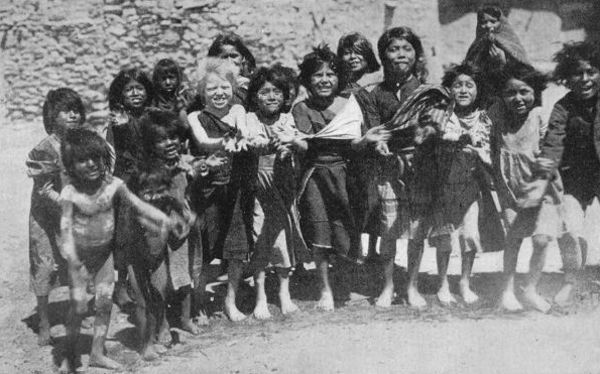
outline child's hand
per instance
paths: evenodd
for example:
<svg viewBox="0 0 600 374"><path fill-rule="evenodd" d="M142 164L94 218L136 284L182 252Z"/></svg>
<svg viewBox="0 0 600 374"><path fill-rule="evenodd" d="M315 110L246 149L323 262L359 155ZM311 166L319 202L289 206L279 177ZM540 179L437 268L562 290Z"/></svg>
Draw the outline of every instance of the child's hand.
<svg viewBox="0 0 600 374"><path fill-rule="evenodd" d="M213 154L206 158L205 163L209 170L213 170L221 167L227 164L228 160L227 157L219 156L215 155L217 154Z"/></svg>
<svg viewBox="0 0 600 374"><path fill-rule="evenodd" d="M490 50L490 57L500 65L502 65L502 66L506 64L506 56L504 51L494 43L494 44L491 45Z"/></svg>
<svg viewBox="0 0 600 374"><path fill-rule="evenodd" d="M123 110L119 110L121 111L111 111L109 114L109 120L112 125L117 126L122 126L128 123L129 121L129 117L125 111Z"/></svg>
<svg viewBox="0 0 600 374"><path fill-rule="evenodd" d="M222 142L223 147L225 151L225 152L232 153L236 152L236 140L233 138L229 136L224 136Z"/></svg>
<svg viewBox="0 0 600 374"><path fill-rule="evenodd" d="M238 152L247 151L250 146L248 139L242 138L236 141L236 152Z"/></svg>
<svg viewBox="0 0 600 374"><path fill-rule="evenodd" d="M385 129L386 128L382 125L373 127L368 130L363 137L365 143L373 143L386 142L390 139L391 135L390 131Z"/></svg>
<svg viewBox="0 0 600 374"><path fill-rule="evenodd" d="M54 192L54 185L52 181L47 181L38 191L38 195L43 196L47 196Z"/></svg>
<svg viewBox="0 0 600 374"><path fill-rule="evenodd" d="M385 157L388 157L392 155L386 142L381 141L376 144L375 149L377 153Z"/></svg>

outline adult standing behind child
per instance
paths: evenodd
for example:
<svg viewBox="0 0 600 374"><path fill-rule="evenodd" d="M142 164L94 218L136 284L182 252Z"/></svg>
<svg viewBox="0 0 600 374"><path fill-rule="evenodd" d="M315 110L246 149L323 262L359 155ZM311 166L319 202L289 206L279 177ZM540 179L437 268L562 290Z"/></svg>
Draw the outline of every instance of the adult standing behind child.
<svg viewBox="0 0 600 374"><path fill-rule="evenodd" d="M60 153L60 146L65 134L68 129L82 126L85 120L85 110L80 96L70 88L60 88L55 90L50 90L43 105L43 123L48 136L31 150L26 161L27 169L27 175L33 179L33 186L29 219L29 251L31 288L36 296L37 300L37 311L40 321L39 325L38 340L38 345L46 345L50 343L50 326L48 314L48 297L53 284L66 285L67 275L66 263L60 254L59 248L60 218L61 211L59 201L59 193L68 180L65 173Z"/></svg>

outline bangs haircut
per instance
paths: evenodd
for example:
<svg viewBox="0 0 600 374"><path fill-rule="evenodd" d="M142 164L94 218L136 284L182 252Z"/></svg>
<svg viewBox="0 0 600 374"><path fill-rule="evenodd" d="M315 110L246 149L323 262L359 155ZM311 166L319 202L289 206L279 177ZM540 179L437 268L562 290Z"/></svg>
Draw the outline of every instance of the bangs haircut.
<svg viewBox="0 0 600 374"><path fill-rule="evenodd" d="M531 87L534 92L534 106L542 106L542 93L545 89L549 80L548 76L527 65L521 65L514 68L508 68L496 75L498 93L504 91L507 83L512 79L516 79L522 81Z"/></svg>
<svg viewBox="0 0 600 374"><path fill-rule="evenodd" d="M477 96L473 104L474 108L479 108L483 97L484 85L484 80L481 71L475 66L471 64L466 63L458 65L456 64L450 66L445 72L442 79L442 85L448 89L451 89L456 79L461 75L465 75L470 77L475 83L477 90Z"/></svg>
<svg viewBox="0 0 600 374"><path fill-rule="evenodd" d="M286 101L289 99L289 84L285 76L281 74L274 68L261 67L252 76L248 87L247 100L247 105L250 112L254 112L258 111L257 98L258 91L263 87L265 83L269 82L282 91L283 97L283 101L279 111L282 111Z"/></svg>
<svg viewBox="0 0 600 374"><path fill-rule="evenodd" d="M338 42L337 55L340 60L346 50L350 50L362 56L365 60L367 64L366 71L368 73L372 73L378 71L380 67L375 55L372 45L365 36L356 32L343 35Z"/></svg>
<svg viewBox="0 0 600 374"><path fill-rule="evenodd" d="M211 75L215 75L220 78L227 81L231 84L234 93L237 89L237 77L239 69L237 66L230 61L214 57L207 57L199 68L202 73L202 77L198 83L197 92L203 98L207 82L207 78Z"/></svg>
<svg viewBox="0 0 600 374"><path fill-rule="evenodd" d="M184 125L178 115L170 111L167 111L156 108L147 108L140 118L140 123L142 144L147 154L152 154L157 141L166 138L176 138L183 142L185 137L184 129Z"/></svg>
<svg viewBox="0 0 600 374"><path fill-rule="evenodd" d="M489 15L493 17L499 21L504 15L504 14L501 8L497 6L491 5L486 5L488 6L483 6L478 9L477 13L477 17L478 25L483 19L484 15Z"/></svg>
<svg viewBox="0 0 600 374"><path fill-rule="evenodd" d="M308 88L310 85L311 76L324 66L328 66L339 78L340 72L340 62L336 54L332 52L328 45L323 43L313 48L312 52L304 56L303 60L299 66L300 72L298 78L300 83L304 86Z"/></svg>
<svg viewBox="0 0 600 374"><path fill-rule="evenodd" d="M562 84L574 74L575 74L581 62L587 62L593 67L600 70L600 44L587 41L582 42L572 42L564 44L562 49L554 56L553 61L557 63L557 64L553 73L553 79Z"/></svg>
<svg viewBox="0 0 600 374"><path fill-rule="evenodd" d="M256 66L256 62L254 56L246 46L240 36L236 34L231 32L232 33L225 33L217 35L217 36L209 48L207 56L210 57L219 57L222 52L223 45L231 45L241 54L245 61L251 73L255 70Z"/></svg>
<svg viewBox="0 0 600 374"><path fill-rule="evenodd" d="M108 98L109 104L109 109L113 111L122 110L124 107L123 90L128 83L132 81L135 81L141 84L146 90L146 101L144 102L144 106L149 106L153 99L154 91L152 83L146 74L141 70L137 68L131 68L133 69L121 70L113 80L109 88Z"/></svg>
<svg viewBox="0 0 600 374"><path fill-rule="evenodd" d="M85 109L81 97L73 90L69 88L59 88L54 90L50 90L47 95L43 105L43 124L47 134L52 134L55 130L55 123L57 117L60 111L67 112L74 111L80 115L80 125L85 122Z"/></svg>
<svg viewBox="0 0 600 374"><path fill-rule="evenodd" d="M386 50L395 38L396 39L406 40L412 46L415 51L415 62L412 73L421 83L425 83L428 75L424 53L424 50L420 38L415 34L411 28L407 27L396 27L385 31L379 39L377 44L378 54L381 62L385 67L386 58L385 54Z"/></svg>
<svg viewBox="0 0 600 374"><path fill-rule="evenodd" d="M177 89L181 84L182 76L182 72L180 68L174 60L170 59L162 59L158 61L153 70L152 79L152 83L157 90L159 86L159 81L164 77L168 75L174 75L178 80Z"/></svg>
<svg viewBox="0 0 600 374"><path fill-rule="evenodd" d="M104 179L111 169L113 161L112 152L108 143L99 135L95 132L87 129L79 128L74 128L67 131L64 139L61 143L61 156L67 175L76 180L74 164L79 161L91 159L99 163L101 176Z"/></svg>

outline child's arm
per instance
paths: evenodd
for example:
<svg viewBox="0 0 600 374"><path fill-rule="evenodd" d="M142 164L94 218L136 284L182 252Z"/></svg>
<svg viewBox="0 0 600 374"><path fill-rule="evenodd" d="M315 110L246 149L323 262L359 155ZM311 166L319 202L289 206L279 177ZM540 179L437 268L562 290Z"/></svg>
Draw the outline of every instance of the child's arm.
<svg viewBox="0 0 600 374"><path fill-rule="evenodd" d="M209 138L200 121L198 117L199 112L192 112L187 117L189 125L192 131L193 136L193 140L198 148L203 151L210 152L218 151L223 149L224 138Z"/></svg>
<svg viewBox="0 0 600 374"><path fill-rule="evenodd" d="M73 214L73 203L67 199L61 199L60 203L62 211L60 223L61 237L61 247L60 245L61 254L68 264L70 268L78 268L82 266L82 263L77 254L75 244L73 233L73 222L72 218Z"/></svg>
<svg viewBox="0 0 600 374"><path fill-rule="evenodd" d="M125 184L121 184L118 189L117 192L120 201L130 204L139 216L140 218L140 223L147 228L166 237L167 233L173 226L167 215L158 209L140 199L127 188Z"/></svg>
<svg viewBox="0 0 600 374"><path fill-rule="evenodd" d="M566 108L559 102L554 107L552 111L545 136L540 146L540 153L538 157L538 163L539 171L543 174L550 175L555 172L559 165L564 151L564 141L566 134L566 127L569 114Z"/></svg>

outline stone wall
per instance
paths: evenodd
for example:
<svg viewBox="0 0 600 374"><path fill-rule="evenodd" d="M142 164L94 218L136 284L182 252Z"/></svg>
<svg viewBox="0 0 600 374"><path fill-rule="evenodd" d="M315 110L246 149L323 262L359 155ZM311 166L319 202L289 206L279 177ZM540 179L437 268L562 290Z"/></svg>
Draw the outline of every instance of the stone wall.
<svg viewBox="0 0 600 374"><path fill-rule="evenodd" d="M205 56L211 40L221 31L234 31L241 35L257 58L258 64L268 64L279 61L294 67L310 47L323 40L335 47L338 37L349 30L362 32L374 42L383 30L384 0L376 0L222 0L0 0L0 111L4 111L10 120L33 120L39 116L45 95L49 89L70 86L82 95L87 106L90 120L101 122L107 113L106 93L113 76L123 67L140 66L149 71L155 62L164 57L174 58L192 80L196 79L198 61ZM409 25L423 38L432 80L440 78L443 64L460 60L474 36L475 20L473 10L461 4L468 0L398 0L389 2L397 6L391 25ZM543 28L548 24L543 17L535 25L544 32L540 40L549 41L556 48L564 38L563 31ZM539 38L522 37L534 61L547 59L548 48L539 45ZM457 12L450 22L439 14L457 7L468 12ZM550 9L553 25L560 29L561 19ZM511 11L511 21L528 20ZM470 0L478 5L484 1ZM527 34L527 29L517 29ZM535 16L542 13L536 9Z"/></svg>

